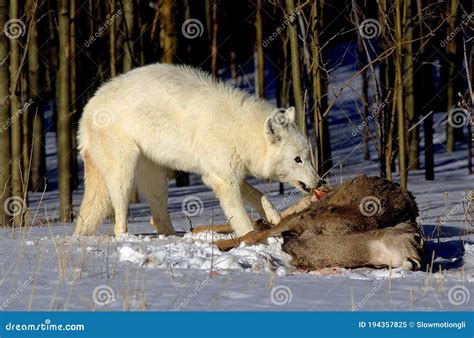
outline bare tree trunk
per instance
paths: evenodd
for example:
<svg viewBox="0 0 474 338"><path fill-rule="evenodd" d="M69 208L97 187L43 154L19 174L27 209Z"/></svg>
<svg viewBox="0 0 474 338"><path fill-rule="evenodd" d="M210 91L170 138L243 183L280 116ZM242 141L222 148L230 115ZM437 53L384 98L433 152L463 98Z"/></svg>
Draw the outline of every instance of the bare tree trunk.
<svg viewBox="0 0 474 338"><path fill-rule="evenodd" d="M448 67L447 76L445 79L447 88L446 107L447 113L454 108L457 100L456 84L457 82L455 79L457 71L456 52L457 49L456 36L447 42L447 55L448 63L445 65ZM455 32L459 2L458 0L449 0L448 3L449 7L448 16L448 34ZM455 129L450 123L446 123L446 134L447 150L452 153L455 149L455 143L456 139L455 134Z"/></svg>
<svg viewBox="0 0 474 338"><path fill-rule="evenodd" d="M115 20L111 20L111 24L109 30L109 43L110 65L110 74L112 78L116 76L117 75L116 66L116 25ZM110 14L109 14L111 18L115 15L116 7L116 0L110 0Z"/></svg>
<svg viewBox="0 0 474 338"><path fill-rule="evenodd" d="M162 12L162 37L163 51L162 62L171 64L174 63L177 45L177 40L175 31L174 20L174 4L173 0L163 0L162 5L161 14Z"/></svg>
<svg viewBox="0 0 474 338"><path fill-rule="evenodd" d="M404 58L404 69L403 73L405 78L404 84L405 90L405 106L408 116L408 126L412 128L408 135L409 136L408 163L407 169L419 169L419 138L418 127L413 126L418 123L418 114L415 108L414 81L414 72L415 68L414 57L414 41L413 24L407 22L413 18L412 11L412 0L405 0L404 4L405 6L405 14L403 22L403 26L406 32L405 38L406 54Z"/></svg>
<svg viewBox="0 0 474 338"><path fill-rule="evenodd" d="M72 214L71 177L71 141L70 130L71 126L69 106L70 102L70 76L69 72L70 44L69 1L65 0L59 0L59 67L57 76L58 82L58 91L59 95L58 100L57 133L58 169L59 192L60 206L60 221L65 222L70 222Z"/></svg>
<svg viewBox="0 0 474 338"><path fill-rule="evenodd" d="M280 45L275 49L279 52L278 65L278 69L279 69L277 81L277 91L276 95L278 107L287 107L289 103L289 85L290 80L288 62L288 38L287 34L280 34ZM280 182L279 185L279 192L282 196L284 193L284 184ZM274 9L274 13L276 16L275 9Z"/></svg>
<svg viewBox="0 0 474 338"><path fill-rule="evenodd" d="M20 67L20 79L21 83L20 87L21 97L20 101L21 111L22 112L20 117L22 125L22 168L21 170L22 174L23 196L24 200L28 200L29 183L30 169L30 152L30 132L29 125L30 119L29 115L32 110L31 110L28 86L28 74L24 67L23 68L23 62Z"/></svg>
<svg viewBox="0 0 474 338"><path fill-rule="evenodd" d="M171 0L163 0L161 7L161 42L163 49L162 62L172 64L175 62L175 58L177 47L177 39L175 27L174 16L174 2ZM178 187L189 186L189 174L185 172L180 171L176 171L175 174L176 184Z"/></svg>
<svg viewBox="0 0 474 338"><path fill-rule="evenodd" d="M288 27L288 31L290 43L291 61L292 77L293 89L293 93L297 115L297 123L301 131L306 134L307 130L305 115L305 110L302 89L301 79L300 62L298 40L297 26L295 25L296 20L293 20ZM296 15L294 0L286 0L287 15L290 16Z"/></svg>
<svg viewBox="0 0 474 338"><path fill-rule="evenodd" d="M10 128L7 127L9 122L10 116L9 81L9 71L7 66L0 66L0 127L0 214L0 225L10 225L10 217L6 212L5 203L8 203L11 192L11 155L10 132ZM0 0L0 64L4 65L8 65L8 40L3 30L7 21L8 5L8 0Z"/></svg>
<svg viewBox="0 0 474 338"><path fill-rule="evenodd" d="M12 160L11 168L12 172L11 175L12 196L19 199L24 199L22 180L22 133L21 128L22 124L19 95L19 83L20 78L19 74L20 60L20 49L19 38L13 38L9 40L10 42L10 98L11 134L11 154ZM10 20L15 19L19 19L19 0L12 0L10 3L10 12L9 16ZM22 214L16 212L13 221L15 226L20 226L22 222Z"/></svg>
<svg viewBox="0 0 474 338"><path fill-rule="evenodd" d="M324 151L322 141L323 135L321 135L322 127L321 129L322 122L324 118L323 115L326 109L325 101L323 98L323 85L321 79L321 67L320 63L321 59L321 53L319 37L319 25L318 20L320 20L319 5L316 1L312 4L311 15L311 28L313 35L311 44L312 58L312 64L311 68L312 76L312 93L313 97L314 133L315 142L314 153L314 166L321 176L324 172L323 166L324 158L323 153Z"/></svg>
<svg viewBox="0 0 474 338"><path fill-rule="evenodd" d="M78 117L77 94L77 77L76 54L76 0L70 0L70 47L71 51L70 56L70 83L71 81L70 93L71 129L71 178L72 180L71 185L73 191L78 185L78 171L77 148L77 139Z"/></svg>
<svg viewBox="0 0 474 338"><path fill-rule="evenodd" d="M216 0L212 0L212 32L211 53L211 73L215 78L217 75L217 70L218 72L217 65L217 54L218 48L217 44L218 24L218 19L217 15L218 3Z"/></svg>
<svg viewBox="0 0 474 338"><path fill-rule="evenodd" d="M399 167L400 183L403 189L407 189L407 170L406 161L407 157L406 150L406 133L405 114L404 99L403 76L403 56L402 45L403 41L402 22L402 8L401 0L395 0L395 31L396 39L395 76L395 88L394 93L396 96L396 109L397 119L398 137Z"/></svg>
<svg viewBox="0 0 474 338"><path fill-rule="evenodd" d="M474 114L472 110L474 103L474 97L472 85L472 82L474 78L474 64L473 66L474 58L474 48L472 42L470 46L469 61L469 65L467 65L468 71L470 75L470 79L471 83L468 87L469 91L468 104L468 110L470 117L468 120L467 148L467 152L468 164L467 162L468 169L468 173L470 176L473 172L472 153L473 144L474 140L474 136L472 128L474 123ZM470 8L474 9L474 5Z"/></svg>
<svg viewBox="0 0 474 338"><path fill-rule="evenodd" d="M420 48L418 52L420 56L420 69L415 82L416 94L417 92L416 108L423 116L424 147L425 180L434 180L435 175L434 170L434 158L433 135L433 123L432 110L434 93L433 64L432 55L434 55L434 44L426 40L431 38L425 38L425 27L430 27L430 23L426 21L423 15L430 16L430 13L423 13L422 11L424 0L417 0L418 28L420 40L419 42Z"/></svg>
<svg viewBox="0 0 474 338"><path fill-rule="evenodd" d="M134 11L133 0L122 0L124 16L125 35L124 48L125 49L123 61L123 71L124 73L131 69L133 65L133 55L134 51L133 44L134 20Z"/></svg>
<svg viewBox="0 0 474 338"><path fill-rule="evenodd" d="M37 12L37 2L33 0L27 0L27 12L29 16L30 28L30 39L28 49L29 90L29 95L33 102L29 110L32 116L33 132L31 143L32 148L31 169L31 183L32 191L43 191L45 184L45 180L46 170L45 165L44 130L42 105L43 101L41 97L40 89L40 68L38 44Z"/></svg>
<svg viewBox="0 0 474 338"><path fill-rule="evenodd" d="M379 112L379 116L378 120L380 131L379 135L380 161L380 175L392 181L393 143L394 145L393 137L395 121L395 105L390 97L393 93L393 84L394 80L393 71L393 57L387 57L381 62L380 69L380 101L376 102ZM378 15L378 20L381 25L381 50L387 50L391 45L390 36L391 27L389 25L387 18L389 15L389 3L385 0L380 0Z"/></svg>
<svg viewBox="0 0 474 338"><path fill-rule="evenodd" d="M368 71L365 67L367 60L363 39L360 34L357 34L358 44L358 60L359 68L361 71L362 91L361 95L362 111L363 129L362 135L364 146L364 159L370 160L369 141L370 132L368 120L369 114L369 101L368 90L369 86L368 75ZM358 23L356 27L359 27Z"/></svg>
<svg viewBox="0 0 474 338"><path fill-rule="evenodd" d="M265 97L264 88L264 84L265 68L264 63L263 40L263 32L262 11L261 7L262 7L262 0L257 0L256 5L255 32L256 30L256 54L257 58L256 81L256 92L259 97Z"/></svg>

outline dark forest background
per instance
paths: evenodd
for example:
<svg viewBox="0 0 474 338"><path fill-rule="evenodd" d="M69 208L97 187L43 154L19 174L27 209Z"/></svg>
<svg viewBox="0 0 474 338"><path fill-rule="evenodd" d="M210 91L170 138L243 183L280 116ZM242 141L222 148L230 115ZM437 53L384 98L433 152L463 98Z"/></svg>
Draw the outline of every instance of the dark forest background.
<svg viewBox="0 0 474 338"><path fill-rule="evenodd" d="M468 175L472 174L472 102L473 54L472 43L474 19L472 0L321 1L281 0L234 1L230 0L105 0L101 1L83 0L0 0L0 204L5 205L13 198L27 206L29 193L58 188L60 199L60 220L66 222L72 219L72 192L79 185L76 131L83 107L102 83L133 68L156 62L194 65L208 71L217 78L227 79L239 87L245 74L254 74L250 88L256 95L275 100L278 107L296 106L299 127L310 136L313 144L315 165L321 175L329 175L332 167L328 120L334 100L328 98L329 73L341 65L349 44L357 44L357 75L362 79L360 123L356 131L363 135L366 157L369 158L369 143L374 143L379 161L380 175L391 179L396 172L402 186L406 187L409 170L424 169L426 180L434 180L433 112L446 112L446 147L450 152L461 146L467 149ZM45 162L45 134L55 131L57 142L58 186L49 185ZM0 225L21 225L26 219L27 208L11 217L5 208L0 208ZM177 185L190 184L186 174L179 174ZM372 131L367 125L372 120L376 127Z"/></svg>

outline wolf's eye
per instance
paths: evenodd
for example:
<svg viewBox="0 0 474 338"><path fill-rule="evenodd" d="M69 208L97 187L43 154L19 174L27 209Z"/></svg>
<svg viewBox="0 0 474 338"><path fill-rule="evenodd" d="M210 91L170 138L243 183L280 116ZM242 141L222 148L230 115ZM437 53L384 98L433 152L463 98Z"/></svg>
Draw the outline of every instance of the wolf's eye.
<svg viewBox="0 0 474 338"><path fill-rule="evenodd" d="M299 157L295 157L294 160L296 163L302 163L302 161L300 157L298 156Z"/></svg>

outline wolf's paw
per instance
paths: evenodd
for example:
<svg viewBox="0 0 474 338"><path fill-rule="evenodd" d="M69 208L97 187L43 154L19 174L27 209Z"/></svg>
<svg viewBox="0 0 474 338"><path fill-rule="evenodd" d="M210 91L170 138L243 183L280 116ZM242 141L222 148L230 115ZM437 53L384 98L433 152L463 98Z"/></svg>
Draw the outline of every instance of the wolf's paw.
<svg viewBox="0 0 474 338"><path fill-rule="evenodd" d="M418 270L421 266L422 260L420 254L422 246L422 238L420 234L413 225L403 223L395 227L384 229L381 237L369 243L371 258L371 264L375 266L390 266L395 268L399 267L406 270Z"/></svg>

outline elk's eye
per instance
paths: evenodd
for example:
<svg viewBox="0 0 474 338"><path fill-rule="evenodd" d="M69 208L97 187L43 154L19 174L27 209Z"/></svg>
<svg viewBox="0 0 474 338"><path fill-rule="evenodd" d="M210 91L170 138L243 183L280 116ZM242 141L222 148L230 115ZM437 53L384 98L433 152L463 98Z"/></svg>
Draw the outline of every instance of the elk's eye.
<svg viewBox="0 0 474 338"><path fill-rule="evenodd" d="M294 161L297 163L302 163L302 161L300 157L298 156L299 157L295 157Z"/></svg>

